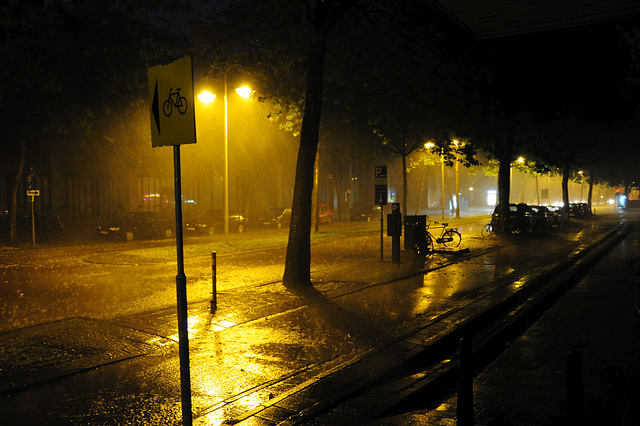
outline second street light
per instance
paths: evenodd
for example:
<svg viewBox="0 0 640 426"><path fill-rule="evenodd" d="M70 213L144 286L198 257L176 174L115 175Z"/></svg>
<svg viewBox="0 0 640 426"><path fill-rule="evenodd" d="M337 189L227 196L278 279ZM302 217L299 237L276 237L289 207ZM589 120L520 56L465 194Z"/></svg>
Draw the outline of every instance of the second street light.
<svg viewBox="0 0 640 426"><path fill-rule="evenodd" d="M228 156L228 113L227 90L227 70L224 74L224 232L227 236L229 232L229 179ZM199 100L205 103L210 103L215 99L215 95L207 91L204 91L197 96ZM236 89L236 93L243 98L250 98L252 90L247 85Z"/></svg>

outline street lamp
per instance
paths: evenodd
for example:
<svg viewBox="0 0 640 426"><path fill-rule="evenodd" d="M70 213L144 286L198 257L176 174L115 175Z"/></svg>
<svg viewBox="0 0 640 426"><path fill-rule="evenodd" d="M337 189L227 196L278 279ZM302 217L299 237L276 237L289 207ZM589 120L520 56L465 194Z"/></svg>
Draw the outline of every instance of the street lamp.
<svg viewBox="0 0 640 426"><path fill-rule="evenodd" d="M522 171L522 191L521 202L524 203L525 201L525 173L526 172ZM524 165L525 160L523 157L519 157L516 161L522 165L523 163Z"/></svg>
<svg viewBox="0 0 640 426"><path fill-rule="evenodd" d="M227 81L227 75L230 69L229 67L224 74L224 232L228 237L229 231L229 187L228 183L229 179L228 158L228 122ZM215 99L215 95L207 91L204 91L197 96L199 100L205 103L210 103ZM236 89L236 93L243 98L250 98L252 91L247 85Z"/></svg>

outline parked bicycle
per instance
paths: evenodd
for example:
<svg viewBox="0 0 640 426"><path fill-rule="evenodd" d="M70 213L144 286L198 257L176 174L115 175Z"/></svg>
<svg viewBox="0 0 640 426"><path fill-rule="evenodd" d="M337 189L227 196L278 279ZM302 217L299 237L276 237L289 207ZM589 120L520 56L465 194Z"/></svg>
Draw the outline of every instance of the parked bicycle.
<svg viewBox="0 0 640 426"><path fill-rule="evenodd" d="M436 243L444 245L446 247L458 247L461 243L461 235L456 228L451 228L447 229L448 223L440 223L436 221L432 222L437 225L434 229L441 229L440 236L436 238L429 230L432 228L428 222L427 227L427 232L430 236Z"/></svg>
<svg viewBox="0 0 640 426"><path fill-rule="evenodd" d="M440 244L446 247L458 247L461 243L461 235L456 228L447 228L449 224L447 223L440 223L436 221L432 222L438 226L433 227L430 220L427 224L424 235L416 236L414 243L414 250L418 256L429 256L433 254L434 250L434 243ZM441 229L440 233L438 237L431 233L430 229Z"/></svg>

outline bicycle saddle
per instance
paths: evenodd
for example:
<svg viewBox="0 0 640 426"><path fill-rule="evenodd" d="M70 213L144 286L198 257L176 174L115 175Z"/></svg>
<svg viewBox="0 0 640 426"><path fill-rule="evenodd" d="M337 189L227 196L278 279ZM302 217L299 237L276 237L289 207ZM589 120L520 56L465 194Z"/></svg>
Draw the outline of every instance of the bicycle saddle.
<svg viewBox="0 0 640 426"><path fill-rule="evenodd" d="M449 226L448 225L448 223L441 223L441 225L443 225L445 227Z"/></svg>

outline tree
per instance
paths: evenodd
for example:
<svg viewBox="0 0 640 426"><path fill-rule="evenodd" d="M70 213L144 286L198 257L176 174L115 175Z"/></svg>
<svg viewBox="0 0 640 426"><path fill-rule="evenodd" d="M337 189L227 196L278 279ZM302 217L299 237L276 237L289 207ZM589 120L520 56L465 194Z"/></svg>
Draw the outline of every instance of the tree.
<svg viewBox="0 0 640 426"><path fill-rule="evenodd" d="M308 61L307 84L304 112L300 137L300 145L296 170L296 181L294 189L292 208L292 217L289 234L283 284L290 287L310 285L310 257L311 206L314 177L314 166L318 143L319 131L324 92L323 87L326 44L328 33L334 25L353 5L356 1L328 1L316 0L313 7L309 6L309 16L313 29L313 36L308 48Z"/></svg>
<svg viewBox="0 0 640 426"><path fill-rule="evenodd" d="M0 93L4 99L12 99L0 106L0 121L8 131L3 134L8 153L15 155L19 164L13 191L11 241L15 242L15 216L17 212L16 195L24 165L46 167L49 156L53 153L65 158L72 167L94 170L86 159L100 157L99 145L94 143L94 131L106 117L129 112L132 105L144 98L147 62L157 54L165 55L180 37L160 26L160 21L151 17L150 11L185 11L178 1L160 0L142 4L137 0L117 2L76 2L72 1L48 2L7 0L2 6L0 34L0 54L8 65L0 69ZM152 53L158 46L154 42L168 42L170 37L175 40ZM25 117L29 117L29 126L15 126Z"/></svg>

